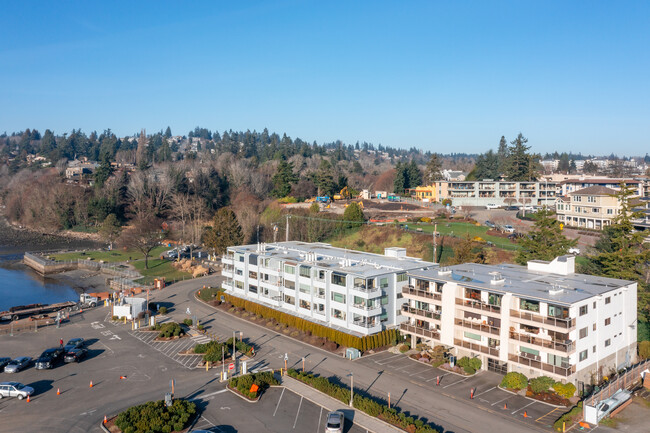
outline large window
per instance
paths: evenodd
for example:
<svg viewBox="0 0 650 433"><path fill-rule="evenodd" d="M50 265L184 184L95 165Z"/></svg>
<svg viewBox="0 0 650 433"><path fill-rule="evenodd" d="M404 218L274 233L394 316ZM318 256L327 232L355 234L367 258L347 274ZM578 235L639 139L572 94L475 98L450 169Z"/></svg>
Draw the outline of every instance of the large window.
<svg viewBox="0 0 650 433"><path fill-rule="evenodd" d="M539 312L539 302L537 301L522 299L520 299L520 309L523 310L535 312Z"/></svg>
<svg viewBox="0 0 650 433"><path fill-rule="evenodd" d="M556 355L548 354L548 364L555 366L564 368L568 368L569 366L569 358Z"/></svg>
<svg viewBox="0 0 650 433"><path fill-rule="evenodd" d="M388 296L386 295L385 295L381 297L381 305L387 305L389 302Z"/></svg>
<svg viewBox="0 0 650 433"><path fill-rule="evenodd" d="M311 268L306 266L300 266L300 268L299 273L301 277L304 277L309 278L310 276L310 272Z"/></svg>
<svg viewBox="0 0 650 433"><path fill-rule="evenodd" d="M494 306L501 306L502 296L503 295L498 294L494 294L490 293L488 297L488 304Z"/></svg>
<svg viewBox="0 0 650 433"><path fill-rule="evenodd" d="M257 266L258 262L258 255L256 254L250 254L248 260L249 258L249 264L252 265Z"/></svg>
<svg viewBox="0 0 650 433"><path fill-rule="evenodd" d="M521 345L520 350L521 352L527 354L537 356L539 356L539 350L529 348L522 346Z"/></svg>
<svg viewBox="0 0 650 433"><path fill-rule="evenodd" d="M346 275L336 273L332 273L331 282L333 284L335 284L341 286L346 286Z"/></svg>
<svg viewBox="0 0 650 433"><path fill-rule="evenodd" d="M306 309L310 309L310 302L306 300L302 300L301 298L299 305L302 308Z"/></svg>
<svg viewBox="0 0 650 433"><path fill-rule="evenodd" d="M386 277L382 277L380 280L380 288L387 288L388 286L388 278Z"/></svg>
<svg viewBox="0 0 650 433"><path fill-rule="evenodd" d="M285 295L284 300L285 303L291 305L295 305L295 297L289 296L290 295Z"/></svg>
<svg viewBox="0 0 650 433"><path fill-rule="evenodd" d="M284 272L287 274L294 275L295 273L295 266L287 265L285 265L284 268Z"/></svg>
<svg viewBox="0 0 650 433"><path fill-rule="evenodd" d="M472 339L477 341L481 341L481 337L480 335L469 332L464 332L464 337L467 338Z"/></svg>
<svg viewBox="0 0 650 433"><path fill-rule="evenodd" d="M346 318L346 313L340 310L336 309L332 309L331 312L332 318L338 319L341 320L345 320Z"/></svg>
<svg viewBox="0 0 650 433"><path fill-rule="evenodd" d="M249 292L254 293L258 293L258 287L254 285L249 285Z"/></svg>
<svg viewBox="0 0 650 433"><path fill-rule="evenodd" d="M345 303L346 301L346 296L343 294L338 293L334 292L331 292L331 297L332 301L338 302L341 303Z"/></svg>
<svg viewBox="0 0 650 433"><path fill-rule="evenodd" d="M579 308L579 315L582 316L587 314L588 312L588 305L584 305Z"/></svg>
<svg viewBox="0 0 650 433"><path fill-rule="evenodd" d="M587 359L588 357L588 350L583 350L583 351L579 353L579 361L583 361Z"/></svg>
<svg viewBox="0 0 650 433"><path fill-rule="evenodd" d="M299 284L299 291L302 293L306 293L306 294L310 293L310 286L307 284Z"/></svg>
<svg viewBox="0 0 650 433"><path fill-rule="evenodd" d="M579 330L579 339L581 339L587 337L588 333L588 328L586 327Z"/></svg>
<svg viewBox="0 0 650 433"><path fill-rule="evenodd" d="M402 282L407 281L408 278L406 273L399 273L396 275L397 281L398 282Z"/></svg>
<svg viewBox="0 0 650 433"><path fill-rule="evenodd" d="M549 304L548 307L548 316L551 317L556 318L565 319L569 317L569 310L565 307Z"/></svg>

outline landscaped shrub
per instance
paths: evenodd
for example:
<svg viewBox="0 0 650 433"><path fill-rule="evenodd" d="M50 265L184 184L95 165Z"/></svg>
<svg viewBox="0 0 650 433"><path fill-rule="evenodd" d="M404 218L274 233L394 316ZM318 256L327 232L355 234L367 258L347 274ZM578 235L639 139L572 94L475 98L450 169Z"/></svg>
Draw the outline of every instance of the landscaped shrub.
<svg viewBox="0 0 650 433"><path fill-rule="evenodd" d="M570 383L563 384L560 382L555 382L552 386L556 393L561 396L568 399L572 397L576 393L576 388L574 384Z"/></svg>
<svg viewBox="0 0 650 433"><path fill-rule="evenodd" d="M163 338L168 338L174 336L180 336L185 334L183 330L178 323L174 322L168 322L170 323L157 324L156 329L160 329L160 333L159 333L158 337Z"/></svg>
<svg viewBox="0 0 650 433"><path fill-rule="evenodd" d="M167 314L168 310L166 309L168 308L163 306L158 309L158 312L161 314Z"/></svg>
<svg viewBox="0 0 650 433"><path fill-rule="evenodd" d="M547 391L554 385L555 381L549 377L545 376L542 376L531 379L529 382L530 389L535 393L539 393Z"/></svg>
<svg viewBox="0 0 650 433"><path fill-rule="evenodd" d="M559 432L562 431L564 421L569 424L570 424L574 418L579 417L583 411L583 403L581 400L578 404L569 411L558 418L555 422L553 426L555 430Z"/></svg>
<svg viewBox="0 0 650 433"><path fill-rule="evenodd" d="M528 384L528 380L526 376L521 373L515 372L508 372L504 377L500 385L502 387L510 389L514 389L519 390L527 388Z"/></svg>
<svg viewBox="0 0 650 433"><path fill-rule="evenodd" d="M469 363L470 367L477 371L481 369L482 365L482 362L480 358L471 358Z"/></svg>
<svg viewBox="0 0 650 433"><path fill-rule="evenodd" d="M252 399L256 398L267 388L272 385L279 385L279 382L275 378L271 372L261 372L263 373L249 374L242 376L234 377L229 380L229 386L238 390L242 394ZM251 393L250 390L253 384L258 386L258 391Z"/></svg>
<svg viewBox="0 0 650 433"><path fill-rule="evenodd" d="M407 344L402 344L399 348L400 353L404 353L411 349L410 348Z"/></svg>
<svg viewBox="0 0 650 433"><path fill-rule="evenodd" d="M650 341L645 340L638 343L638 353L640 358L642 359L646 359L650 358Z"/></svg>
<svg viewBox="0 0 650 433"><path fill-rule="evenodd" d="M236 350L240 352L240 353L247 354L252 350L253 346L248 344L244 341L236 340L235 342L235 346ZM231 336L231 338L227 340L225 344L230 348L232 348L233 343L233 339Z"/></svg>
<svg viewBox="0 0 650 433"><path fill-rule="evenodd" d="M193 320L188 318L183 320L183 323L188 326L192 326L193 324Z"/></svg>
<svg viewBox="0 0 650 433"><path fill-rule="evenodd" d="M380 418L392 424L409 432L422 433L432 433L441 431L412 416L408 417L395 409L380 403L370 398L355 394L353 400L353 406L371 416ZM350 390L341 386L333 384L326 378L303 372L299 372L290 368L287 372L288 375L309 385L322 392L347 404L350 398Z"/></svg>
<svg viewBox="0 0 650 433"><path fill-rule="evenodd" d="M162 400L149 402L144 404L132 407L121 413L116 418L115 423L124 433L159 432L164 432L181 431L188 425L191 418L196 412L196 407L195 403L180 399L175 399L171 407L167 407Z"/></svg>
<svg viewBox="0 0 650 433"><path fill-rule="evenodd" d="M480 369L482 364L481 360L478 358L469 358L466 356L461 358L457 362L457 366L461 368L468 374L472 374L476 373L476 371Z"/></svg>

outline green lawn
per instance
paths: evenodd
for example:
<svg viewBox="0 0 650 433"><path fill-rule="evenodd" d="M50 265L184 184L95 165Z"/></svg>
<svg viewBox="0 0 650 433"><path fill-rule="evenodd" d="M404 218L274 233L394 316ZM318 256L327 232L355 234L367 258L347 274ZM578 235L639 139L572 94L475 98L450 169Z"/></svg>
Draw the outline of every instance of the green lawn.
<svg viewBox="0 0 650 433"><path fill-rule="evenodd" d="M88 259L98 261L102 260L105 262L120 262L128 260L131 258L133 260L140 260L145 257L140 252L133 250L124 251L120 249L116 249L112 251L95 251L72 253L68 253L49 255L55 260L65 260ZM159 246L151 250L150 257L158 257L170 248L166 246Z"/></svg>
<svg viewBox="0 0 650 433"><path fill-rule="evenodd" d="M464 237L468 235L472 238L477 236L487 241L493 242L497 247L508 250L515 250L519 249L519 245L510 241L509 239L486 234L489 228L482 225L478 226L474 224L462 222L439 222L437 226L438 232L442 235L446 235L458 237ZM429 224L417 224L409 223L409 229L416 229L421 228L424 233L432 233L435 225Z"/></svg>
<svg viewBox="0 0 650 433"><path fill-rule="evenodd" d="M148 269L145 269L145 262L142 260L135 262L133 264L137 271L145 277L136 281L142 284L152 284L155 278L164 278L168 282L185 278L186 279L193 277L190 273L180 271L174 268L171 261L167 260L162 260L158 258L150 258L148 261Z"/></svg>

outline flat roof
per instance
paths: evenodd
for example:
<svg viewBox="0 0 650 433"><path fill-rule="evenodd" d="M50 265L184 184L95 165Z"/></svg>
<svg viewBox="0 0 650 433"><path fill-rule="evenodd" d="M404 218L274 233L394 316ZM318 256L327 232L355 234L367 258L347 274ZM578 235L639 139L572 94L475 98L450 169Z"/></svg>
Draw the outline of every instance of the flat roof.
<svg viewBox="0 0 650 433"><path fill-rule="evenodd" d="M359 275L365 277L370 277L395 272L400 272L439 266L434 263L411 257L391 257L383 255L335 247L325 243L311 243L294 241L265 244L255 244L229 247L228 249L233 251L254 253L260 256L312 266L339 272Z"/></svg>
<svg viewBox="0 0 650 433"><path fill-rule="evenodd" d="M494 293L511 293L523 298L540 300L563 305L570 305L635 283L630 281L576 273L565 275L530 270L525 266L511 264L489 265L469 263L440 268L452 272L441 275L438 269L408 271L409 276L437 281L454 282L466 287L487 290ZM500 277L504 280L500 283L492 284L491 280Z"/></svg>

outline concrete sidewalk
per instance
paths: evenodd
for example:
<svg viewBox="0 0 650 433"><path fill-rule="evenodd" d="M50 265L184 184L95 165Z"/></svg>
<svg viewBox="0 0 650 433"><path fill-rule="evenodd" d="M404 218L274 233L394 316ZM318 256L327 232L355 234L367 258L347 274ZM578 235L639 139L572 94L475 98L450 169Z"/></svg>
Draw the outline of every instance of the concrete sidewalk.
<svg viewBox="0 0 650 433"><path fill-rule="evenodd" d="M288 389L321 406L330 411L344 409L347 419L352 421L357 425L373 433L395 433L399 432L404 433L404 431L374 417L368 415L361 411L351 408L338 400L331 397L297 380L285 375L282 378L282 385ZM353 412L353 419L350 419L349 412Z"/></svg>

